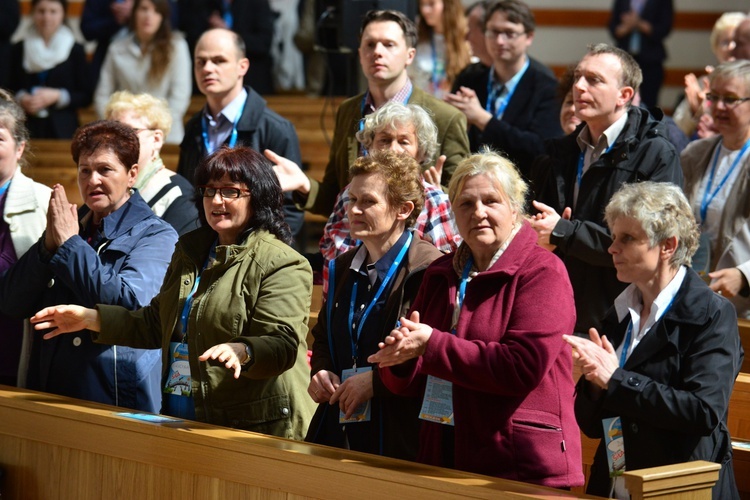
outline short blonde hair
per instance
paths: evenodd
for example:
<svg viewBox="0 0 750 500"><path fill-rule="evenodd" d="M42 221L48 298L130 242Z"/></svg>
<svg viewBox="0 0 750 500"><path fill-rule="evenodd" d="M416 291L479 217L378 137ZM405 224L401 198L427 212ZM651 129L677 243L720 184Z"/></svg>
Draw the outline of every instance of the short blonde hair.
<svg viewBox="0 0 750 500"><path fill-rule="evenodd" d="M169 134L173 120L166 100L145 93L139 94L133 94L127 91L120 91L113 93L105 109L105 118L111 120L123 113L131 111L146 121L149 129L157 129L162 131L165 137Z"/></svg>
<svg viewBox="0 0 750 500"><path fill-rule="evenodd" d="M466 158L459 163L450 181L448 194L451 204L455 202L468 178L478 175L487 175L499 191L502 197L508 199L512 207L517 213L517 223L525 217L525 208L528 186L521 176L513 162L500 154L490 151L485 152L472 155Z"/></svg>
<svg viewBox="0 0 750 500"><path fill-rule="evenodd" d="M676 268L682 265L689 266L698 247L700 232L690 205L681 188L673 184L647 181L633 184L624 184L611 198L605 209L605 220L610 229L619 217L629 217L639 222L649 238L650 246L653 247L674 235L678 241L678 246L670 261L671 267Z"/></svg>
<svg viewBox="0 0 750 500"><path fill-rule="evenodd" d="M712 50L716 50L720 35L725 31L730 29L732 30L736 28L742 21L748 17L744 12L726 12L719 17L713 27L710 36L710 45Z"/></svg>

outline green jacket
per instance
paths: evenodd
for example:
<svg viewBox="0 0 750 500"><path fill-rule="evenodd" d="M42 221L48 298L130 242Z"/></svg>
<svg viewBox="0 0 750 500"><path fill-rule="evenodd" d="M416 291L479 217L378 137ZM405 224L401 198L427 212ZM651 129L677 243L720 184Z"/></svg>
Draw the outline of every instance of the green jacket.
<svg viewBox="0 0 750 500"><path fill-rule="evenodd" d="M306 334L312 287L312 276L308 261L266 231L251 232L242 244L216 247L216 264L202 272L189 315L187 339L194 400L197 420L286 438L304 439L315 405L306 391L310 378L307 356ZM179 320L185 301L217 235L209 226L184 235L178 242L160 292L148 306L136 311L105 305L98 305L101 316L101 333L93 335L96 342L147 348L163 348L163 378L168 374L169 342L182 336ZM199 362L198 356L214 345L228 342L242 342L250 346L254 358L238 379L233 379L233 373L218 362Z"/></svg>
<svg viewBox="0 0 750 500"><path fill-rule="evenodd" d="M356 136L362 116L361 105L364 94L360 94L343 102L338 108L328 164L321 182L310 178L311 189L305 201L299 195L295 195L298 207L327 217L332 212L337 195L349 184L349 168L358 157L359 145ZM470 154L469 140L467 134L467 124L465 115L453 106L438 99L418 88L414 87L408 103L419 105L428 111L438 129L438 155L447 155L443 171L441 183L447 186L449 181L459 162Z"/></svg>

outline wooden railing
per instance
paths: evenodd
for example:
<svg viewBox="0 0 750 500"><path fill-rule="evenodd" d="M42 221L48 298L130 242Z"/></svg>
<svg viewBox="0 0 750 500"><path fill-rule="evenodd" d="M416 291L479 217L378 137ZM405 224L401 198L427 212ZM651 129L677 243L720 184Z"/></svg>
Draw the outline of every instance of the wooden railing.
<svg viewBox="0 0 750 500"><path fill-rule="evenodd" d="M560 499L594 497L506 480L337 449L187 421L159 424L148 423L117 415L123 409L52 395L0 386L0 465L5 471L5 482L0 492L4 498L58 499L142 498L147 499L178 498L293 498L297 499L406 498L437 500L461 497L469 498ZM682 499L664 479L677 477L681 485L694 484L691 498L710 498L711 479L706 478L716 464L692 463L673 466L668 470L645 470L626 479L650 494L660 489L663 494L651 498ZM633 495L642 495L642 490L633 490Z"/></svg>

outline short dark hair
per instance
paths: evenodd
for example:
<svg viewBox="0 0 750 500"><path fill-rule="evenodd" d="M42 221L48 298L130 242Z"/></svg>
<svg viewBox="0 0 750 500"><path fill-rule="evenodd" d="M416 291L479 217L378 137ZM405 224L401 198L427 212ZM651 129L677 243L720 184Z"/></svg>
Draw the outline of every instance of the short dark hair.
<svg viewBox="0 0 750 500"><path fill-rule="evenodd" d="M486 30L487 23L494 13L499 11L505 13L509 22L523 24L525 33L533 33L536 27L535 16L527 4L519 0L498 0L487 3L483 26Z"/></svg>
<svg viewBox="0 0 750 500"><path fill-rule="evenodd" d="M565 72L561 75L558 81L558 85L556 95L560 103L564 103L565 99L568 94L572 89L576 81L575 77L575 73L576 65L571 65L566 68Z"/></svg>
<svg viewBox="0 0 750 500"><path fill-rule="evenodd" d="M370 10L364 15L361 26L359 37L360 41L365 30L368 25L374 22L395 22L400 26L403 32L407 47L412 48L416 47L418 38L417 33L417 28L414 22L401 12L393 10Z"/></svg>
<svg viewBox="0 0 750 500"><path fill-rule="evenodd" d="M283 195L280 184L271 164L263 155L248 147L231 148L224 146L210 155L203 158L196 169L194 178L195 186L203 186L214 180L219 180L226 175L233 181L245 185L250 192L250 206L253 212L247 228L266 230L285 243L291 244L292 238L290 229L284 218L283 205ZM206 220L202 198L199 194L195 200L201 222L206 226Z"/></svg>
<svg viewBox="0 0 750 500"><path fill-rule="evenodd" d="M133 165L138 163L140 144L137 134L132 127L113 120L100 120L82 126L77 129L72 139L71 146L71 151L74 162L78 165L80 157L90 155L99 150L105 150L113 152L120 163L129 171Z"/></svg>

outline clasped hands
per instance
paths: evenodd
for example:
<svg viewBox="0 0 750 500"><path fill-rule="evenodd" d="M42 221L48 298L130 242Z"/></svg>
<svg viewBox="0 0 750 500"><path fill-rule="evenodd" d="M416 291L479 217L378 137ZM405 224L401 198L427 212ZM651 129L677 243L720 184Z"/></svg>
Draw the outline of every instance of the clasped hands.
<svg viewBox="0 0 750 500"><path fill-rule="evenodd" d="M528 220L532 227L537 233L538 239L537 241L538 245L551 251L555 251L556 245L550 243L550 237L555 227L561 218L563 219L570 220L572 212L571 207L566 207L563 211L562 215L558 214L554 208L537 201L532 201L533 205L539 212L535 215L530 216Z"/></svg>
<svg viewBox="0 0 750 500"><path fill-rule="evenodd" d="M64 188L59 184L54 184L48 207L47 218L47 226L44 234L44 245L46 250L51 253L56 252L57 248L70 238L79 233L79 226L77 212L77 206L68 202Z"/></svg>
<svg viewBox="0 0 750 500"><path fill-rule="evenodd" d="M614 348L605 335L600 336L596 328L590 328L589 333L589 339L582 338L572 335L563 335L563 340L573 347L573 362L580 367L586 380L590 382L600 389L606 389L613 373L620 365Z"/></svg>

